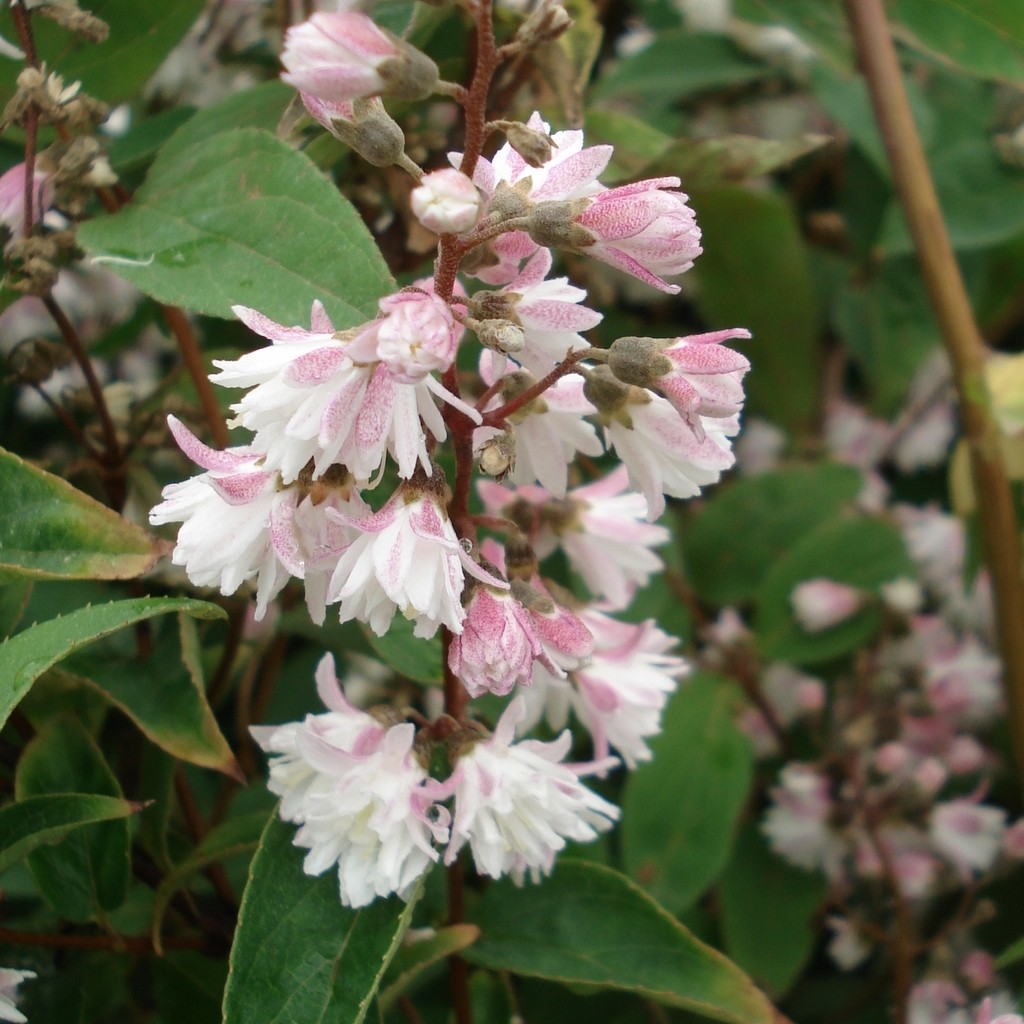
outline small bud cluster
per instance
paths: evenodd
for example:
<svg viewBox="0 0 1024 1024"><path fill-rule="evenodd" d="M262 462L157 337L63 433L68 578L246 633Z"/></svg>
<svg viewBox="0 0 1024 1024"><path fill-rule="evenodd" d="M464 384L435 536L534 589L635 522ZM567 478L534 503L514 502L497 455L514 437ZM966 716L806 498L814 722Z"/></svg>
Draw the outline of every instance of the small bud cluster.
<svg viewBox="0 0 1024 1024"><path fill-rule="evenodd" d="M169 424L179 446L204 472L167 488L149 517L154 524L181 523L172 558L195 583L229 594L254 583L258 619L291 579L301 580L311 618L322 624L329 610L384 637L398 614L412 621L415 637L444 636L447 715L432 723L355 710L344 700L328 660L317 673L326 713L255 734L271 758L271 785L315 875L337 864L342 902L357 907L389 893L405 895L430 864L468 848L481 874L535 879L549 871L566 841L590 841L619 817L617 809L582 785L579 778L648 760L664 706L688 668L652 620L631 624L616 617L663 564L654 550L670 537L657 520L668 496L693 497L731 466L748 361L723 342L750 337L744 329L668 339L620 339L609 350L593 348L583 335L603 321L583 290L552 274L555 248L596 257L670 294L679 290L662 279L685 271L700 252L698 228L676 177L608 189L597 180L613 153L608 146L585 147L581 131L554 131L535 114L527 125L496 121L508 142L465 172L462 154L451 154L452 167L423 174L404 153L404 140L381 98L421 98L439 86L433 62L359 13L318 14L289 30L282 60L309 113L325 128L376 166L396 165L413 175L410 208L423 226L440 236L434 276L381 299L374 320L340 331L317 302L308 327L280 325L253 308L234 307L241 322L272 344L236 358L216 360L215 384L243 392L231 408L249 443L222 451L210 450L174 417ZM566 27L562 7L545 2L527 18L518 37L551 39ZM545 575L544 562L559 549L582 581L587 597L568 592ZM491 735L466 709L466 702L486 695L510 698ZM568 764L570 712L591 737L594 760ZM449 438L456 462L451 490L437 462ZM524 738L542 720L561 735L550 744ZM583 472L576 460L613 454L619 464ZM446 754L448 772L433 778L434 753ZM474 470L483 515L470 509Z"/></svg>

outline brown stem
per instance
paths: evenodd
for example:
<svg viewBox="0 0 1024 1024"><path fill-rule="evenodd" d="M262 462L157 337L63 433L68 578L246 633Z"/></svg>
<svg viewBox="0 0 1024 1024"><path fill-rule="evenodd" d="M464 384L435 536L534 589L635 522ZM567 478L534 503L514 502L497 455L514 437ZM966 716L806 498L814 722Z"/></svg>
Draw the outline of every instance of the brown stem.
<svg viewBox="0 0 1024 1024"><path fill-rule="evenodd" d="M590 355L590 349L582 349L570 353L547 375L503 406L484 415L483 426L502 427L507 418L541 395L558 380L572 371L576 364Z"/></svg>
<svg viewBox="0 0 1024 1024"><path fill-rule="evenodd" d="M0 928L0 944L6 944L65 949L99 949L143 955L156 954L150 936L58 934L42 933ZM202 937L170 936L162 940L163 948L205 950L209 944Z"/></svg>
<svg viewBox="0 0 1024 1024"><path fill-rule="evenodd" d="M400 1009L410 1024L424 1024L423 1019L408 995L403 994L398 997L397 1003Z"/></svg>
<svg viewBox="0 0 1024 1024"><path fill-rule="evenodd" d="M1021 549L1014 503L1003 462L1000 432L991 405L985 374L986 349L980 337L944 222L921 142L912 116L882 0L845 0L847 13L880 130L892 165L894 182L910 228L926 287L953 367L965 437L970 449L985 559L992 579L998 639L1004 667L1003 677L1019 783L1024 786L1024 619L1024 582L1021 575Z"/></svg>
<svg viewBox="0 0 1024 1024"><path fill-rule="evenodd" d="M450 987L456 1024L473 1024L473 1016L469 988L469 964L458 955L449 957ZM465 920L464 903L464 879L461 859L457 859L448 869L448 896L449 924L459 924Z"/></svg>
<svg viewBox="0 0 1024 1024"><path fill-rule="evenodd" d="M230 444L229 432L218 404L213 386L206 372L196 335L191 323L185 313L178 307L161 305L161 310L170 329L174 335L187 370L194 383L204 415L213 438L218 447L227 448Z"/></svg>
<svg viewBox="0 0 1024 1024"><path fill-rule="evenodd" d="M48 293L42 297L42 302L52 317L83 373L101 425L105 445L104 461L106 468L116 472L122 463L122 454L115 427L101 386L84 345L76 329L52 295Z"/></svg>
<svg viewBox="0 0 1024 1024"><path fill-rule="evenodd" d="M175 770L174 779L175 791L194 842L199 843L204 839L208 830L182 768L179 764ZM213 863L204 868L204 872L223 902L233 912L237 911L238 902L222 865Z"/></svg>

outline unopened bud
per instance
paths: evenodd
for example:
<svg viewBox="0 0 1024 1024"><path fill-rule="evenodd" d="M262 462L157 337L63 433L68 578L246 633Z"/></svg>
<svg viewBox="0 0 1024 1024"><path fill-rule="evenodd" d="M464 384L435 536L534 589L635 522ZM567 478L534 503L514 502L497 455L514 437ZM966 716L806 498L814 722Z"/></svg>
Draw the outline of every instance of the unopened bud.
<svg viewBox="0 0 1024 1024"><path fill-rule="evenodd" d="M637 389L618 380L607 366L597 366L587 373L584 386L584 395L597 409L602 418L609 419L615 417L633 400Z"/></svg>
<svg viewBox="0 0 1024 1024"><path fill-rule="evenodd" d="M524 329L514 322L504 319L490 319L482 321L476 321L471 325L483 346L493 351L506 355L514 355L522 350L525 346L526 338Z"/></svg>
<svg viewBox="0 0 1024 1024"><path fill-rule="evenodd" d="M333 135L374 166L387 167L399 162L405 152L405 136L400 126L390 117L379 97L362 98L351 101L326 101L304 91L300 95L308 112Z"/></svg>
<svg viewBox="0 0 1024 1024"><path fill-rule="evenodd" d="M583 251L597 242L595 236L576 222L576 217L590 206L590 200L586 199L545 201L537 204L530 210L526 229L533 241L542 246L573 251Z"/></svg>
<svg viewBox="0 0 1024 1024"><path fill-rule="evenodd" d="M566 31L572 25L572 19L559 0L541 0L518 30L515 39L525 49L530 49L543 42L553 40Z"/></svg>
<svg viewBox="0 0 1024 1024"><path fill-rule="evenodd" d="M507 182L499 181L488 206L489 217L498 223L512 219L525 216L530 213L533 204L528 195L529 190L532 186L532 180L528 176L524 180L525 186L510 186Z"/></svg>
<svg viewBox="0 0 1024 1024"><path fill-rule="evenodd" d="M486 441L480 450L479 463L480 470L487 475L498 480L502 479L515 467L515 436L510 432L505 432Z"/></svg>
<svg viewBox="0 0 1024 1024"><path fill-rule="evenodd" d="M551 160L555 144L551 136L544 132L529 127L521 122L509 121L501 121L496 124L502 129L509 144L530 166L537 168L544 166Z"/></svg>
<svg viewBox="0 0 1024 1024"><path fill-rule="evenodd" d="M378 73L385 84L384 93L396 99L411 101L423 99L432 94L439 80L438 68L432 59L411 45L394 37L401 45L401 51L398 56L384 61L378 67Z"/></svg>
<svg viewBox="0 0 1024 1024"><path fill-rule="evenodd" d="M411 194L410 203L413 213L424 227L439 234L448 233L460 234L472 228L479 218L481 203L479 192L470 178L453 168L447 168L425 174Z"/></svg>
<svg viewBox="0 0 1024 1024"><path fill-rule="evenodd" d="M624 383L631 384L641 387L651 387L661 378L672 372L673 366L670 360L661 353L666 343L656 339L632 337L616 339L610 347L607 364L616 378Z"/></svg>

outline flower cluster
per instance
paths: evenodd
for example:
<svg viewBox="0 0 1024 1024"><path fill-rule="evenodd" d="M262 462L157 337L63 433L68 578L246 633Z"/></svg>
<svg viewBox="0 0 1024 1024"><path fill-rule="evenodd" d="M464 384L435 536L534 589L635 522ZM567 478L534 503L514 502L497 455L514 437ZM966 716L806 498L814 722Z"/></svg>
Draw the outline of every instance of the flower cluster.
<svg viewBox="0 0 1024 1024"><path fill-rule="evenodd" d="M554 132L535 114L528 123L498 122L508 141L490 158L451 154L452 167L424 174L404 152L404 138L382 98L416 99L439 86L434 64L360 12L319 13L288 31L282 62L312 118L372 163L404 167L415 179L408 205L423 227L440 236L435 275L380 299L374 319L338 331L320 302L314 302L309 327L280 325L256 309L235 306L237 318L270 344L233 359L216 360L215 384L240 391L233 425L250 433L246 444L214 452L172 417L173 437L203 473L167 487L150 517L153 524L182 523L172 557L195 583L229 594L254 583L258 619L293 578L302 581L311 618L322 624L328 610L386 636L397 613L412 621L416 637L444 636L447 716L431 724L357 712L343 699L327 661L317 677L328 713L256 734L271 759L271 782L312 874L338 863L342 901L357 907L388 893L405 894L431 863L468 847L481 873L518 879L545 874L566 841L590 841L617 818L617 809L579 784L579 777L649 760L665 704L688 669L654 621L630 623L616 617L662 564L655 550L669 537L656 523L669 497L690 498L732 466L748 360L724 343L750 336L741 328L668 339L624 337L603 349L583 336L602 322L582 289L551 273L557 250L594 257L672 295L679 288L664 279L686 271L700 252L700 233L678 179L670 176L607 189L598 179L612 155L611 146L586 147L581 131ZM593 762L567 765L570 733L548 744L521 737L542 719L560 731L571 713L592 738ZM511 699L489 737L466 710L466 701L488 694ZM576 595L544 576L541 563L560 549L583 583ZM442 780L428 777L429 754L443 739L452 771ZM451 490L439 463L449 438L456 468ZM529 32L557 31L542 18ZM579 456L607 461L580 469Z"/></svg>

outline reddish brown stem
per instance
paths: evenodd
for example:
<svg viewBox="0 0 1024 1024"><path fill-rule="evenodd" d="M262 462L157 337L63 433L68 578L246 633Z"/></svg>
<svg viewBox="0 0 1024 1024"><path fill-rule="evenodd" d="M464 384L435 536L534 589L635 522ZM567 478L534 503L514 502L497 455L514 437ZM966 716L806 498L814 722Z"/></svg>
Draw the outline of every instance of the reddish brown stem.
<svg viewBox="0 0 1024 1024"><path fill-rule="evenodd" d="M194 842L199 843L204 839L208 831L183 770L180 765L175 768L174 783L177 797ZM237 910L237 900L223 867L219 864L210 864L203 870L224 904L233 911Z"/></svg>
<svg viewBox="0 0 1024 1024"><path fill-rule="evenodd" d="M583 349L572 352L547 375L503 406L484 415L482 423L486 426L501 428L507 418L527 405L542 394L562 377L571 372L580 361L588 357L590 349Z"/></svg>
<svg viewBox="0 0 1024 1024"><path fill-rule="evenodd" d="M187 371L192 379L208 426L215 443L221 448L228 448L230 441L228 429L220 410L213 387L206 372L195 331L186 314L179 307L160 305L164 318L175 337Z"/></svg>

